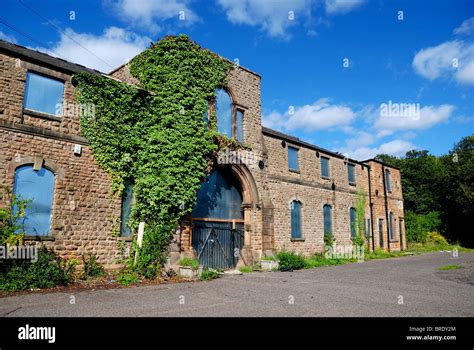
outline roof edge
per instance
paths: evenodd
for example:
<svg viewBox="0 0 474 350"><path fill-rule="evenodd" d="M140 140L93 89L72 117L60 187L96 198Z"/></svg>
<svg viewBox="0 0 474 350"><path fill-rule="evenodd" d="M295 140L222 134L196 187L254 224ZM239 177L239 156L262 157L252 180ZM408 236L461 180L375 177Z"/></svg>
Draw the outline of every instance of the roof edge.
<svg viewBox="0 0 474 350"><path fill-rule="evenodd" d="M361 161L354 159L346 157L342 154L332 151L326 149L310 143L304 141L298 138L266 127L262 126L262 133L271 136L278 138L283 139L292 143L306 147L341 159L347 159L350 163L354 163L370 167L370 166Z"/></svg>
<svg viewBox="0 0 474 350"><path fill-rule="evenodd" d="M62 71L73 73L82 72L87 72L92 74L101 75L105 75L107 74L95 69L94 69L53 56L37 50L35 50L0 39L0 51L4 51L15 54L15 56L19 56L35 61Z"/></svg>
<svg viewBox="0 0 474 350"><path fill-rule="evenodd" d="M374 158L372 158L362 161L363 163L370 162L375 162L380 164L386 167L391 168L398 170L400 170L400 168L395 166L393 166L381 161Z"/></svg>

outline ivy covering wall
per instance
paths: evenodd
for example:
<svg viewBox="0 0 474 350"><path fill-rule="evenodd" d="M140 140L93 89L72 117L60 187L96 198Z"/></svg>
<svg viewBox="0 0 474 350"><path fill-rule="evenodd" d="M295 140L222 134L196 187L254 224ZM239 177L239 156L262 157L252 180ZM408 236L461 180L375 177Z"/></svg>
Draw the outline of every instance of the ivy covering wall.
<svg viewBox="0 0 474 350"><path fill-rule="evenodd" d="M214 113L209 116L210 126L205 120L209 101L213 99L217 87L225 85L232 63L209 51L202 48L184 35L165 37L131 60L130 73L140 81L140 87L134 87L109 78L81 72L74 76L78 103L95 105L95 115L81 115L81 128L100 167L110 174L113 182L112 191L119 194L123 191L125 181L130 180L134 182L134 201L131 224L134 229L141 220L146 223L145 237L140 254L141 268L153 275L154 268L164 261L163 252L181 217L192 210L201 181L211 167L215 155L222 146L232 143L216 133L216 117Z"/></svg>

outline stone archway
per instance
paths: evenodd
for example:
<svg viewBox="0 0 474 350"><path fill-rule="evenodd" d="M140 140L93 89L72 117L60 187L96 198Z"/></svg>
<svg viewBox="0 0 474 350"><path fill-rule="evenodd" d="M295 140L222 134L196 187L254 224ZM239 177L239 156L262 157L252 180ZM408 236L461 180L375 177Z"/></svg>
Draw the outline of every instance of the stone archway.
<svg viewBox="0 0 474 350"><path fill-rule="evenodd" d="M196 248L201 249L205 242L206 237L201 237L201 246L196 241L196 235L202 235L209 234L212 227L216 230L222 229L227 223L231 229L240 229L242 241L238 249L238 254L234 262L235 266L248 265L253 263L252 245L252 235L254 228L252 212L257 206L259 202L258 190L252 175L249 170L245 165L229 165L221 167L216 167L217 171L222 171L238 189L241 199L239 204L241 212L241 216L236 217L235 212L232 216L224 217L218 213L212 213L212 210L203 212L210 215L204 215L202 210L197 212L193 209L193 214L184 219L182 227L178 235L175 235L176 243L175 248L179 249L179 255L193 255L201 259L202 252L196 251ZM196 216L211 216L202 218ZM197 202L197 206L201 205Z"/></svg>

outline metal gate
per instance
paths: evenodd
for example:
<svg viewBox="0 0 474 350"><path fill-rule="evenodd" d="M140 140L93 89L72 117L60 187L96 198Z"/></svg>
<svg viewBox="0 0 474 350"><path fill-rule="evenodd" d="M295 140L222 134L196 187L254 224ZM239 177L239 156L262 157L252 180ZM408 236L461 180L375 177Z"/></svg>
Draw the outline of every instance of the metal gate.
<svg viewBox="0 0 474 350"><path fill-rule="evenodd" d="M192 239L192 246L196 251L200 264L206 267L225 270L235 268L242 248L244 243L244 227L242 222L209 221L193 220Z"/></svg>

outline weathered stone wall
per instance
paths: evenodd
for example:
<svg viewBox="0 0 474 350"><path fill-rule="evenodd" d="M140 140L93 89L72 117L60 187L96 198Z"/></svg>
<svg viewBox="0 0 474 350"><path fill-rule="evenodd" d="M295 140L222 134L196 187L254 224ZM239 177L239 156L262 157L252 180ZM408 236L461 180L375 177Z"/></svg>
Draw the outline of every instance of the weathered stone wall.
<svg viewBox="0 0 474 350"><path fill-rule="evenodd" d="M39 66L1 53L0 61L0 184L13 188L15 169L21 165L33 163L35 155L44 158L43 165L55 173L53 200L51 235L45 243L64 257L75 257L80 260L82 254L94 253L100 263L112 266L122 257L118 245L124 244L125 250L128 243L119 243L121 239L112 235L118 232L120 221L120 199L111 198L110 191L111 182L109 176L98 167L84 138L80 137L80 122L76 112L74 92L70 74ZM32 70L65 80L63 108L71 108L53 121L23 112L23 102L27 70ZM73 150L76 143L82 145L82 155L74 155ZM8 205L4 198L0 205Z"/></svg>
<svg viewBox="0 0 474 350"><path fill-rule="evenodd" d="M20 165L31 163L38 156L44 159L43 165L55 173L55 181L51 236L45 243L65 257L74 256L78 258L85 253L97 254L100 263L111 265L120 261L123 250L129 247L129 241L116 236L120 226L120 199L110 197L110 177L98 167L85 140L81 135L70 72L43 66L2 53L0 57L0 184L12 188L15 169ZM244 199L245 245L241 260L251 264L265 254L284 249L309 255L323 250L323 205L327 203L333 207L333 235L338 245L350 245L349 207L356 207L356 190L361 189L367 195L365 217L370 218L368 193L369 167L356 163L356 186L348 183L347 166L343 158L320 150L318 158L316 149L287 140L286 147L282 147L282 138L262 131L261 116L260 76L242 67L235 67L229 74L227 88L235 106L244 112L243 127L243 143L251 147L253 162L245 164L228 164L241 184ZM406 246L403 223L401 245L399 223L403 218L403 202L399 170L391 168L392 190L387 196L387 211L394 213L394 239L388 242L382 163L369 162L370 169L375 247L379 246L378 219L384 219L384 247L396 250ZM48 118L23 111L23 100L28 69L63 80L65 84L62 115ZM191 254L192 222L186 217L171 246L173 253ZM302 202L303 240L291 240L290 215L289 205L294 198ZM140 84L130 73L128 65L124 65L111 73L112 77L134 85ZM299 172L288 170L288 145L299 147ZM320 156L330 157L330 178L321 178ZM82 153L79 157L72 153L75 144L82 144ZM9 205L3 200L0 205Z"/></svg>
<svg viewBox="0 0 474 350"><path fill-rule="evenodd" d="M404 219L404 214L402 190L400 173L398 169L391 168L384 166L380 163L373 161L367 163L371 166L371 187L373 207L375 245L376 249L380 247L380 240L378 224L379 219L383 220L383 234L382 236L384 249L397 250L401 248L406 249L406 243ZM384 169L389 169L391 176L391 192L386 191L386 187L384 184ZM393 228L394 232L392 240L389 240L388 232L389 226L387 217L391 211L394 216ZM402 240L400 245L400 219L401 220ZM385 199L386 192L386 201Z"/></svg>
<svg viewBox="0 0 474 350"><path fill-rule="evenodd" d="M276 250L289 250L308 255L317 252L322 252L324 247L323 207L326 203L332 206L332 216L333 237L338 245L351 245L349 208L356 207L357 193L358 188L366 194L366 204L365 217L369 219L370 215L368 200L368 167L356 163L356 185L349 184L348 177L347 163L343 158L305 147L287 140L284 148L282 144L282 138L271 135L265 135L264 139L268 153L268 161L267 172L269 189L274 207L274 237ZM299 200L302 204L302 239L291 240L291 216L290 205L293 200ZM299 148L299 171L297 172L288 169L288 146ZM322 156L329 158L330 177L325 179L321 175L321 166L320 160Z"/></svg>

